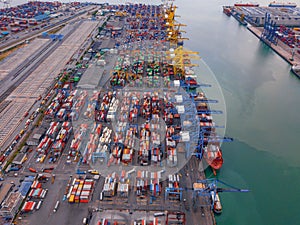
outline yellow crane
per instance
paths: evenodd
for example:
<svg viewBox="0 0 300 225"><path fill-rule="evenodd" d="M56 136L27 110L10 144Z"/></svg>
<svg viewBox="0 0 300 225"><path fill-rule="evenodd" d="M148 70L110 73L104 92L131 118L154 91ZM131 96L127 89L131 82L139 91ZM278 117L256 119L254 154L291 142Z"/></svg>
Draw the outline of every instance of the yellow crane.
<svg viewBox="0 0 300 225"><path fill-rule="evenodd" d="M198 66L198 64L195 64L191 63L191 60L198 60L200 59L199 54L199 52L191 51L186 49L181 46L180 46L175 49L176 50L171 50L167 52L168 56L167 55L167 59L169 59L174 68L174 73L177 74L181 74L183 77L185 74L185 67L189 67Z"/></svg>
<svg viewBox="0 0 300 225"><path fill-rule="evenodd" d="M172 23L174 24L169 24L168 28L167 29L168 37L168 41L170 41L171 48L172 47L177 47L178 43L184 40L190 40L187 38L182 37L182 33L186 33L184 30L180 30L181 27L186 26L185 24L178 24Z"/></svg>
<svg viewBox="0 0 300 225"><path fill-rule="evenodd" d="M172 3L169 8L168 7L165 11L164 17L165 16L164 18L167 24L167 22L170 24L172 24L175 18L175 12L177 7L172 5L174 4Z"/></svg>
<svg viewBox="0 0 300 225"><path fill-rule="evenodd" d="M114 14L117 16L122 17L127 16L127 12L123 11L118 11Z"/></svg>

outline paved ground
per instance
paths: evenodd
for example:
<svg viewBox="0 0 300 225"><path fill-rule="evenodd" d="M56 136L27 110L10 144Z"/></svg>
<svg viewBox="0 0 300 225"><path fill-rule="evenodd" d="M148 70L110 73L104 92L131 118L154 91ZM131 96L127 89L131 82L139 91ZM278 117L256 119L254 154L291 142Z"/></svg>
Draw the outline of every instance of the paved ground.
<svg viewBox="0 0 300 225"><path fill-rule="evenodd" d="M22 62L30 57L44 45L50 40L46 39L37 38L30 43L20 49L0 62L0 68L1 66L0 73L0 80L1 80L14 69L18 67Z"/></svg>
<svg viewBox="0 0 300 225"><path fill-rule="evenodd" d="M0 138L0 149L3 150L8 146L8 138L14 138L13 134L20 123L25 112L31 108L36 100L47 91L54 79L64 67L72 56L81 46L85 41L93 30L97 27L98 22L92 21L84 21L84 22L65 27L65 33L66 35L71 32L70 36L60 43L56 41L55 45L60 45L50 56L43 60L43 62L33 71L23 71L29 74L26 79L8 96L7 100L11 101L10 105L4 111L0 112L0 118L2 118Z"/></svg>

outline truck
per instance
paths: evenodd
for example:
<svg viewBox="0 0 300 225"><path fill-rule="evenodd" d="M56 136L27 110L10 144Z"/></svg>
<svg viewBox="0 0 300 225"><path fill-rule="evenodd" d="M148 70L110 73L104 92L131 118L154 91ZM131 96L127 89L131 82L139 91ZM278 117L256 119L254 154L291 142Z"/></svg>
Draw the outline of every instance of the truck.
<svg viewBox="0 0 300 225"><path fill-rule="evenodd" d="M13 166L15 167L10 167L9 171L19 171L20 169L20 167L18 166Z"/></svg>
<svg viewBox="0 0 300 225"><path fill-rule="evenodd" d="M39 210L41 206L42 202L42 201L43 200L39 201L36 207L36 210Z"/></svg>
<svg viewBox="0 0 300 225"><path fill-rule="evenodd" d="M81 175L86 174L86 171L82 171L78 169L77 168L76 174Z"/></svg>
<svg viewBox="0 0 300 225"><path fill-rule="evenodd" d="M89 173L93 175L99 175L99 171L94 169L92 170L88 170Z"/></svg>
<svg viewBox="0 0 300 225"><path fill-rule="evenodd" d="M85 218L87 217L83 218L83 224L87 224L87 218Z"/></svg>
<svg viewBox="0 0 300 225"><path fill-rule="evenodd" d="M53 210L54 213L58 210L59 204L61 202L57 201Z"/></svg>
<svg viewBox="0 0 300 225"><path fill-rule="evenodd" d="M36 169L30 167L29 170L31 172L36 173L37 172Z"/></svg>

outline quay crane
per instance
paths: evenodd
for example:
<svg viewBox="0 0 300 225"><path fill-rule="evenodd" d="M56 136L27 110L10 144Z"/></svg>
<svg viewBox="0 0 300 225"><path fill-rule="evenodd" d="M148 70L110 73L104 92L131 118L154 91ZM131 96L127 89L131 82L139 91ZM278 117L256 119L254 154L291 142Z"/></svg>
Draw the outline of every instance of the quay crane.
<svg viewBox="0 0 300 225"><path fill-rule="evenodd" d="M221 213L221 209L222 210L219 198L218 193L223 192L237 192L246 193L250 191L247 189L240 189L226 183L215 178L211 178L213 179L198 180L197 183L194 183L192 188L193 192L193 205L194 207L201 206L202 209L204 205L205 206L210 206L212 211L213 210L215 211L218 210L217 213ZM206 201L199 203L201 202L197 202L197 197L201 197ZM217 186L220 184L226 187L223 187L225 188ZM221 208L216 209L216 207L220 207ZM216 204L220 205L216 206Z"/></svg>
<svg viewBox="0 0 300 225"><path fill-rule="evenodd" d="M187 33L183 30L180 30L180 27L185 26L187 25L183 24L176 24L167 22L166 25L169 27L167 28L168 40L170 41L170 45L173 46L178 46L178 45L182 46L183 44L183 40L190 40L187 38L182 37L182 33Z"/></svg>
<svg viewBox="0 0 300 225"><path fill-rule="evenodd" d="M261 39L267 41L268 41L276 45L277 45L278 39L276 32L277 28L276 22L274 22L271 18L270 14L266 12L265 17L264 29L261 35Z"/></svg>
<svg viewBox="0 0 300 225"><path fill-rule="evenodd" d="M199 54L199 52L190 51L186 49L181 46L177 47L179 48L174 49L170 49L170 51L166 53L169 55L166 57L172 61L171 64L173 65L174 69L174 74L180 74L183 76L185 76L185 67L189 67L198 66L198 64L193 64L189 61L192 59L196 60L200 59Z"/></svg>
<svg viewBox="0 0 300 225"><path fill-rule="evenodd" d="M172 3L169 8L166 8L165 11L165 16L164 14L165 18L164 18L166 22L167 23L172 24L174 22L175 16L175 12L177 7L172 5L174 4ZM168 7L166 4L165 7Z"/></svg>

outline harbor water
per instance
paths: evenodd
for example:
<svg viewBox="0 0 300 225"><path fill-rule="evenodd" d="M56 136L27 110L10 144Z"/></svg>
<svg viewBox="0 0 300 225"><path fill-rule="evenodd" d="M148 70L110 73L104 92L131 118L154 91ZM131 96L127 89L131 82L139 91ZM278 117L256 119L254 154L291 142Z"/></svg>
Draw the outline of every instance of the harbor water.
<svg viewBox="0 0 300 225"><path fill-rule="evenodd" d="M261 42L243 26L239 25L235 19L222 13L222 4L233 5L235 1L228 2L212 1L189 1L179 2L178 13L182 22L189 25L186 30L190 39L185 46L200 52L201 56L215 74L224 93L227 111L227 124L226 135L234 138L235 142L223 144L224 165L217 177L221 180L238 187L251 189L251 193L220 193L223 209L222 215L216 216L217 224L228 225L270 225L299 224L300 216L297 209L300 198L299 186L300 182L300 160L299 143L300 131L299 127L300 95L300 80L290 72L290 66L270 49ZM267 1L261 1L260 5L268 5Z"/></svg>
<svg viewBox="0 0 300 225"><path fill-rule="evenodd" d="M174 2L179 7L177 12L181 17L179 21L188 25L185 29L190 40L185 42L185 46L194 51L199 51L202 58L214 73L223 91L226 103L227 113L226 135L235 138L234 143L225 143L222 147L224 158L224 164L218 175L219 179L237 187L250 189L251 193L220 193L223 208L223 212L220 216L216 216L217 224L222 225L276 225L299 224L300 218L298 207L300 200L300 153L299 149L300 125L299 119L300 105L300 81L290 71L290 66L270 49L261 42L243 26L239 25L235 19L222 13L222 5L233 5L236 1L200 1L187 0ZM133 2L158 3L161 1L130 1ZM262 0L258 2L262 5L267 5L270 1ZM124 3L129 1L112 1L116 3ZM13 4L22 3L14 0Z"/></svg>

